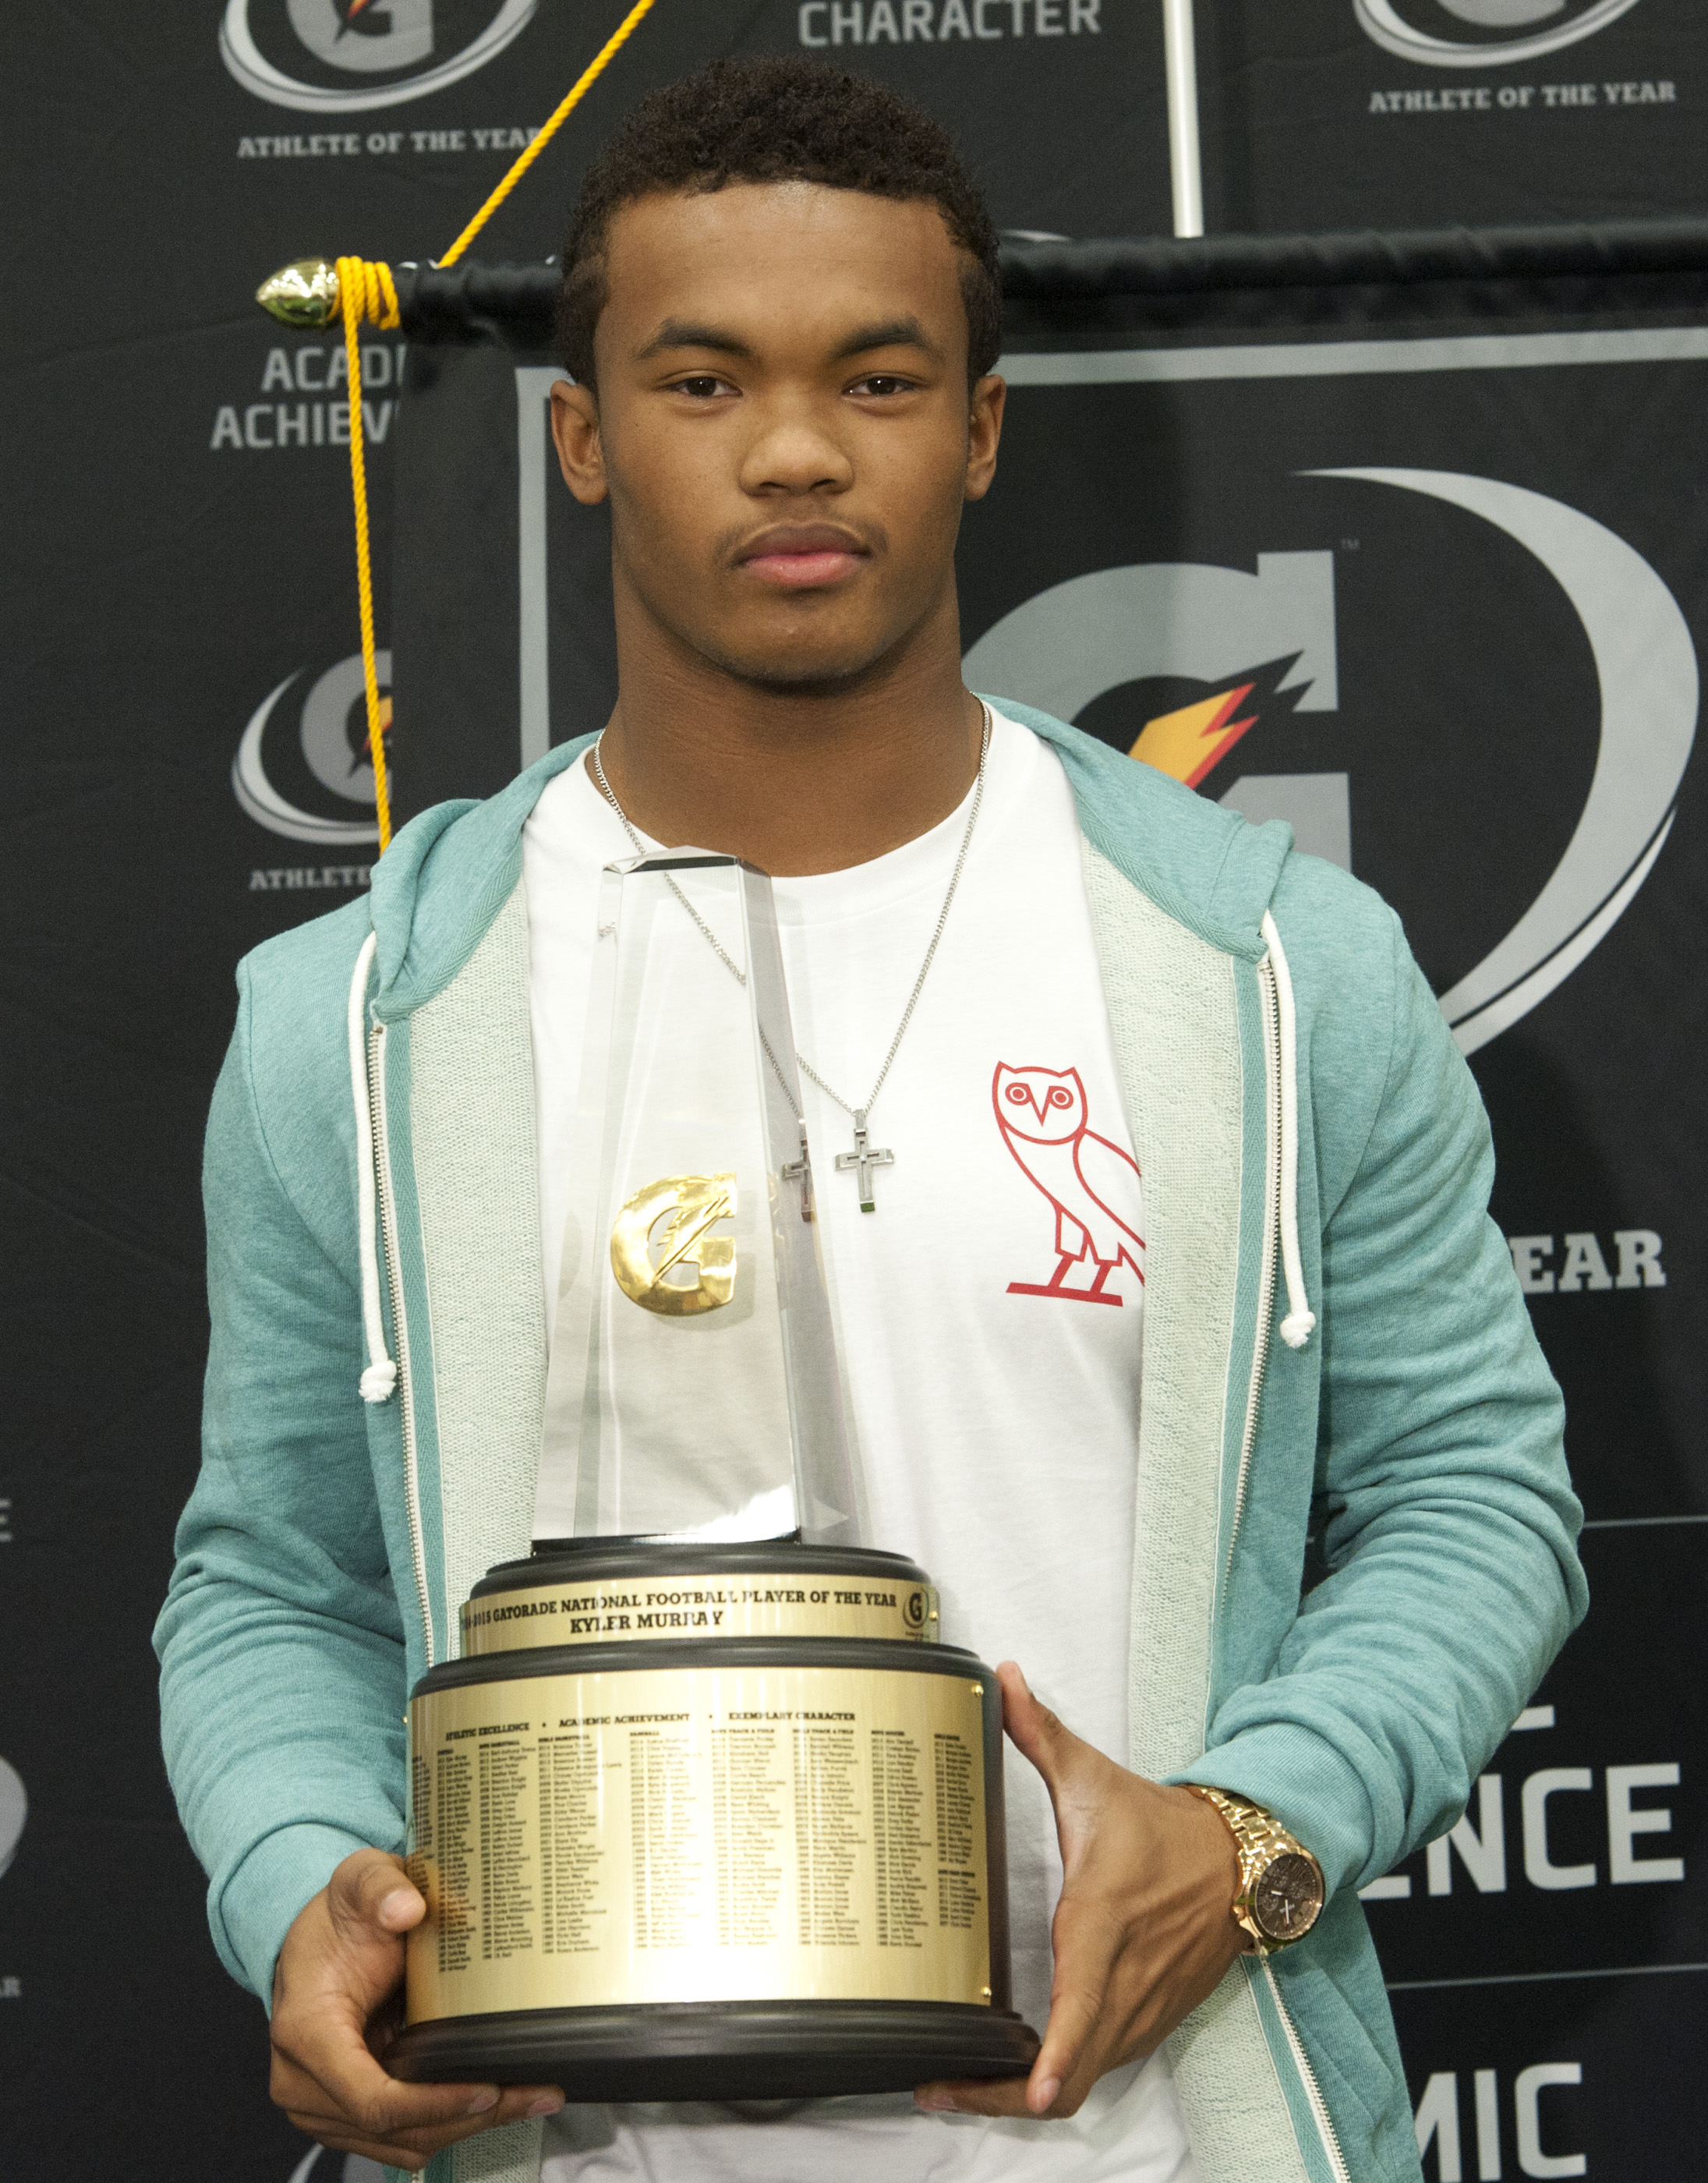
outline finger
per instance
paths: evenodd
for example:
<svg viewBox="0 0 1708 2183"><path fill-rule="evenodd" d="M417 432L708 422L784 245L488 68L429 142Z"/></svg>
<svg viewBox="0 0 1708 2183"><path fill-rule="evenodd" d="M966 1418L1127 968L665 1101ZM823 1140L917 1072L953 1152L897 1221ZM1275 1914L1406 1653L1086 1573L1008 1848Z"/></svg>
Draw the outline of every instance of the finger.
<svg viewBox="0 0 1708 2183"><path fill-rule="evenodd" d="M409 2149L430 2153L447 2144L526 2119L541 2119L557 2112L563 2104L563 2096L557 2088L530 2086L507 2088L499 2102L490 2111L475 2119L458 2122L446 2128L429 2130L406 2128L388 2133L385 2141Z"/></svg>
<svg viewBox="0 0 1708 2183"><path fill-rule="evenodd" d="M324 2128L356 2129L377 2138L405 2141L419 2133L446 2133L457 2137L515 2120L552 2114L564 2104L560 2088L544 2085L500 2088L472 2085L413 2086L389 2077L375 2065L373 2080L353 2094L337 2091L295 2064L280 2067L276 2060L272 2091L274 2102L295 2116L307 2116Z"/></svg>
<svg viewBox="0 0 1708 2183"><path fill-rule="evenodd" d="M1101 2021L1117 1953L1116 1933L1101 1919L1075 1916L1071 1905L1059 1905L1055 1926L1056 1966L1048 2022L1034 2066L1026 2078L989 2080L940 2080L915 2088L916 2106L927 2112L953 2111L993 2116L1039 2117L1073 2114L1100 2074L1101 2052L1107 2041Z"/></svg>
<svg viewBox="0 0 1708 2183"><path fill-rule="evenodd" d="M1012 1741L1043 1777L1059 1808L1060 1791L1090 1766L1100 1767L1107 1764L1095 1748L1074 1734L1031 1691L1018 1664L1011 1661L1001 1664L996 1671L1003 1697L1005 1730Z"/></svg>
<svg viewBox="0 0 1708 2183"><path fill-rule="evenodd" d="M296 2129L326 2148L341 2153L358 2155L382 2168L389 2165L416 2173L425 2167L433 2153L401 2147L325 2125L324 2121L287 2111L287 2119Z"/></svg>
<svg viewBox="0 0 1708 2183"><path fill-rule="evenodd" d="M1066 1897L1058 1906L1052 1934L1056 1959L1049 2015L1040 2047L1027 2084L1027 2099L1031 2113L1041 2114L1056 2107L1064 2086L1081 2075L1103 2016L1122 1939L1117 1927L1106 1918L1079 1911Z"/></svg>
<svg viewBox="0 0 1708 2183"><path fill-rule="evenodd" d="M318 2142L337 2152L358 2155L382 2169L390 2167L413 2174L421 2173L429 2164L431 2155L413 2153L355 2138L322 2136L317 2139Z"/></svg>
<svg viewBox="0 0 1708 2183"><path fill-rule="evenodd" d="M503 2102L498 2087L476 2085L413 2086L391 2078L363 2051L368 2068L305 2067L293 2057L275 2055L271 2091L274 2101L289 2113L313 2117L320 2125L351 2129L381 2140L410 2130L488 2127ZM546 2087L532 2088L543 2097Z"/></svg>
<svg viewBox="0 0 1708 2183"><path fill-rule="evenodd" d="M1008 2080L939 2080L915 2088L916 2107L924 2112L954 2112L998 2118L1037 2119L1028 2102L1028 2079L1023 2077Z"/></svg>
<svg viewBox="0 0 1708 2183"><path fill-rule="evenodd" d="M381 2130L359 2118L329 2111L322 2100L311 2095L301 2102L280 2102L295 2126L321 2142L385 2159L397 2152L408 2152L424 2160L446 2146L491 2129L557 2112L563 2103L563 2095L556 2087L510 2087L487 2108L430 2126L405 2124Z"/></svg>
<svg viewBox="0 0 1708 2183"><path fill-rule="evenodd" d="M489 2118L504 2095L491 2084L408 2084L391 2076L367 2046L362 2003L346 1993L322 1989L310 2002L274 2018L271 2095L280 2105L315 2113L346 2126L358 2125L369 2134L382 2138L398 2130L450 2126L471 2118Z"/></svg>
<svg viewBox="0 0 1708 2183"><path fill-rule="evenodd" d="M1077 1736L1033 1695L1018 1664L1005 1661L996 1670L1004 1700L1005 1726L1012 1741L1038 1770L1051 1798L1064 1872L1070 1882L1095 1841L1102 1814L1111 1796L1123 1779L1123 1771L1091 1744Z"/></svg>
<svg viewBox="0 0 1708 2183"><path fill-rule="evenodd" d="M1059 1736L1068 1734L1056 1717L1034 1697L1018 1663L1005 1660L995 1671L1003 1697L1004 1725L1009 1738L1047 1780Z"/></svg>
<svg viewBox="0 0 1708 2183"><path fill-rule="evenodd" d="M1106 2051L1106 2041L1100 2035L1086 2043L1066 2078L1038 2080L1036 2063L1031 2075L1007 2080L941 2080L915 2087L915 2106L923 2112L956 2112L993 2118L1065 2119L1077 2113L1095 2083L1122 2058Z"/></svg>
<svg viewBox="0 0 1708 2183"><path fill-rule="evenodd" d="M397 1857L375 1850L363 1850L345 1858L336 1869L327 1888L327 1907L336 1933L348 1944L361 1945L380 1936L391 1937L412 1929L425 1916L427 1904Z"/></svg>
<svg viewBox="0 0 1708 2183"><path fill-rule="evenodd" d="M557 2113L565 2103L564 2094L558 2087L546 2086L506 2087L496 2106L469 2123L459 2122L452 2126L456 2137L463 2137L483 2130L498 2128L520 2120L540 2119ZM407 2141L420 2133L410 2126L393 2134Z"/></svg>

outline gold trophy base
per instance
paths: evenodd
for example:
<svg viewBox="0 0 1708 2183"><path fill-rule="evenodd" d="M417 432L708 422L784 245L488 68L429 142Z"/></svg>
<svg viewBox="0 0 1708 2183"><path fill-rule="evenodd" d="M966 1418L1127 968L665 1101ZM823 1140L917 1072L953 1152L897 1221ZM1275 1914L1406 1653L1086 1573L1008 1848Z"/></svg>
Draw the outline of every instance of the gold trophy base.
<svg viewBox="0 0 1708 2183"><path fill-rule="evenodd" d="M406 2080L557 2083L571 2100L761 2100L902 2090L931 2080L1023 2075L1039 2041L1011 2008L1000 1690L974 1655L936 1643L929 1582L897 1558L843 1550L833 1571L821 1550L772 1541L697 1552L696 1569L664 1543L591 1546L576 1582L565 1582L561 1553L493 1573L470 1602L464 1640L492 1646L432 1669L411 1696L412 1869L430 1909L407 1945L406 2023L386 2066ZM782 1603L797 1629L753 1629ZM874 1614L918 1635L866 1636Z"/></svg>

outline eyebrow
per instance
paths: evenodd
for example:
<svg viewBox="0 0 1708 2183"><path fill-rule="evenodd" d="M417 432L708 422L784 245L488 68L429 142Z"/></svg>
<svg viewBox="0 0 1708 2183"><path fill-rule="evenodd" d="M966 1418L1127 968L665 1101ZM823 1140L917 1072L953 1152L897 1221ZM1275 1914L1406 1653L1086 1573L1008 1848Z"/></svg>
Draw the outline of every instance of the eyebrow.
<svg viewBox="0 0 1708 2183"><path fill-rule="evenodd" d="M755 353L750 345L731 331L713 325L667 318L650 342L638 352L637 360L646 360L674 350L695 349L752 359ZM857 327L835 351L838 361L888 347L904 347L918 348L935 358L940 353L917 319L910 315Z"/></svg>
<svg viewBox="0 0 1708 2183"><path fill-rule="evenodd" d="M693 348L746 358L754 354L750 346L729 331L710 325L667 318L652 340L637 353L639 359L645 360L674 349Z"/></svg>
<svg viewBox="0 0 1708 2183"><path fill-rule="evenodd" d="M917 347L934 357L940 353L917 319L909 315L857 328L838 348L835 357L840 360L887 347Z"/></svg>

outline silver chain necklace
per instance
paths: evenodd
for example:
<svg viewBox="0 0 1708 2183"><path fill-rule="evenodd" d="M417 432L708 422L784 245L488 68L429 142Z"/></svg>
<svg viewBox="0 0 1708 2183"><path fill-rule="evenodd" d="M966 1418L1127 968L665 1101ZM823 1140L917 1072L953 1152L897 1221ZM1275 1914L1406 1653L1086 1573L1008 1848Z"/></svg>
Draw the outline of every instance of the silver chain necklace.
<svg viewBox="0 0 1708 2183"><path fill-rule="evenodd" d="M861 1211L875 1212L873 1169L896 1164L892 1150L869 1146L868 1119L890 1072L910 1023L940 942L965 864L980 810L994 724L990 708L980 700L983 725L979 758L968 823L936 924L907 1002L878 1075L863 1106L854 1106L833 1088L797 1051L796 1059L801 1071L852 1119L853 1150L835 1155L835 1169L857 1173ZM745 989L747 978L673 877L666 874L667 884L719 959ZM621 806L605 775L599 753L602 736L591 749L593 769L600 790L621 823L638 853L646 855L646 844Z"/></svg>

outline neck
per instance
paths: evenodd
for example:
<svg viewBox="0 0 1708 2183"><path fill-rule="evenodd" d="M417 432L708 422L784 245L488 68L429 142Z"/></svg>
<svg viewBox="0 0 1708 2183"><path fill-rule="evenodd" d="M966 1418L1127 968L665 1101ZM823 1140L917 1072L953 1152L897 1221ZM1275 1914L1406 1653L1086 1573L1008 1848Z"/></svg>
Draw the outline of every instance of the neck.
<svg viewBox="0 0 1708 2183"><path fill-rule="evenodd" d="M982 710L961 682L957 619L950 599L947 630L924 630L890 658L855 675L824 684L779 685L743 680L679 645L624 645L619 616L619 699L605 731L600 757L611 787L633 824L658 842L739 856L778 878L827 872L867 862L929 830L959 805L978 772Z"/></svg>

